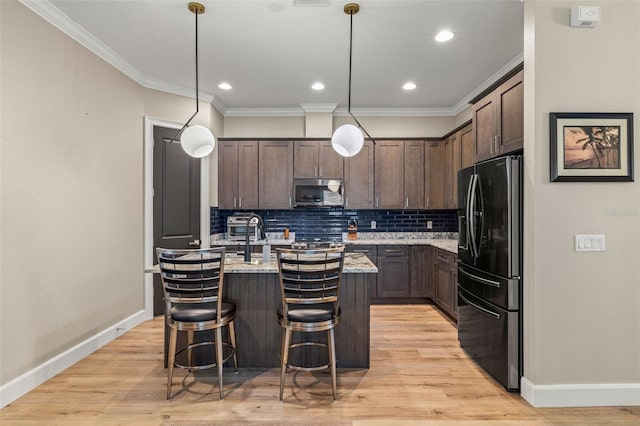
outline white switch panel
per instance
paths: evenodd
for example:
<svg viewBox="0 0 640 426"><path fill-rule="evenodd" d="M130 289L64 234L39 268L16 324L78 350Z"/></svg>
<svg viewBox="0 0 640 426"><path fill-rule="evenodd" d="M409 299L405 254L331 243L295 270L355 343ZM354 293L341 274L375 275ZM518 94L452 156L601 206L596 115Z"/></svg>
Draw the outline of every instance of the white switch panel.
<svg viewBox="0 0 640 426"><path fill-rule="evenodd" d="M575 251L579 252L590 251L605 251L605 235L575 235Z"/></svg>
<svg viewBox="0 0 640 426"><path fill-rule="evenodd" d="M377 224L375 220L372 220L370 224L370 228L372 229L376 229Z"/></svg>
<svg viewBox="0 0 640 426"><path fill-rule="evenodd" d="M430 220L428 220L427 223L427 229L432 229L433 227L433 222Z"/></svg>

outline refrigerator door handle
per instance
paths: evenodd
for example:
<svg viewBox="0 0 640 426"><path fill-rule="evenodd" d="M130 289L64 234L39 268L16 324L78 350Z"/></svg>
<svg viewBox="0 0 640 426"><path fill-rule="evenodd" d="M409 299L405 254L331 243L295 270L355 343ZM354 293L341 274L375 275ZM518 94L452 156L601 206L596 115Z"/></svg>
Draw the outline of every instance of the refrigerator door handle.
<svg viewBox="0 0 640 426"><path fill-rule="evenodd" d="M463 268L460 264L457 270L460 272L464 275L478 282L491 286L498 288L502 287L501 286L499 282L483 278L476 275L472 274L465 270Z"/></svg>
<svg viewBox="0 0 640 426"><path fill-rule="evenodd" d="M459 292L458 295L462 300L470 306L492 317L497 320L500 320L501 317L500 314L494 312L480 306L472 302L468 299L465 297Z"/></svg>
<svg viewBox="0 0 640 426"><path fill-rule="evenodd" d="M478 247L476 241L476 215L475 206L477 178L477 174L473 174L470 179L469 190L467 200L467 217L468 235L470 240L471 246L471 253L474 258L478 258Z"/></svg>

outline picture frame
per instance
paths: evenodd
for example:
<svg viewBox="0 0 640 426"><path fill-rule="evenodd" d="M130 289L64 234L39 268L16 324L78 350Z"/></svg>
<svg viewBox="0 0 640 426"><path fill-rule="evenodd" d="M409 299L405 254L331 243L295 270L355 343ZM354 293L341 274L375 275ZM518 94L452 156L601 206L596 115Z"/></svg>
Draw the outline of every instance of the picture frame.
<svg viewBox="0 0 640 426"><path fill-rule="evenodd" d="M552 112L549 117L550 125L550 181L555 182L593 182L634 181L633 146L633 113L598 113Z"/></svg>

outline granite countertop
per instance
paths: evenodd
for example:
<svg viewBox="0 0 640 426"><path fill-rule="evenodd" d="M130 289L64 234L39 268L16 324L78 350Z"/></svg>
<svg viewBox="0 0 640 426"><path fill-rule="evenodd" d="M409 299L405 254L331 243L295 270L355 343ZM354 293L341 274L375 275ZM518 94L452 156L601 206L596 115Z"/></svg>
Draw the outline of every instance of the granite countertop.
<svg viewBox="0 0 640 426"><path fill-rule="evenodd" d="M278 273L278 267L276 261L275 253L271 253L270 260L267 264L262 261L262 254L253 254L251 263L245 263L243 256L238 256L234 254L227 254L225 261L225 273ZM368 257L363 254L355 253L345 253L345 259L343 269L343 273L377 273L378 269L371 261Z"/></svg>
<svg viewBox="0 0 640 426"><path fill-rule="evenodd" d="M362 232L357 234L356 240L349 240L347 232L342 234L342 242L346 245L430 245L457 254L458 243L457 238L457 233L433 232ZM295 233L291 232L288 240L280 233L267 233L268 240L269 244L276 246L286 246L296 242ZM231 241L224 238L224 234L212 235L211 242L212 245L235 246L244 245L244 241ZM251 241L250 245L264 245L267 241L261 240L259 241Z"/></svg>

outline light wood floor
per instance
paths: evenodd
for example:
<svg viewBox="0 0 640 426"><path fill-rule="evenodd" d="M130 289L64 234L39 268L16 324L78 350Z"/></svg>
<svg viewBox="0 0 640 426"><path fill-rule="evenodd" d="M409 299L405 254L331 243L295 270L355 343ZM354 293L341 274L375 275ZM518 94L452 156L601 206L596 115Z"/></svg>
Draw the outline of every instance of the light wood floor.
<svg viewBox="0 0 640 426"><path fill-rule="evenodd" d="M162 318L144 323L37 388L0 411L0 422L3 426L38 423L68 425L119 424L179 425L244 424L277 425L282 424L341 425L453 423L509 424L640 424L640 407L577 408L571 409L534 409L517 394L509 394L469 360L458 346L455 328L432 307L427 305L395 306L371 306L371 368L367 370L338 370L338 402L331 403L330 376L326 373L288 372L284 403L278 400L279 370L242 370L236 376L231 369L225 372L225 400L219 401L216 375L210 371L195 377L179 369L174 378L174 398L165 400L166 371L162 366Z"/></svg>

